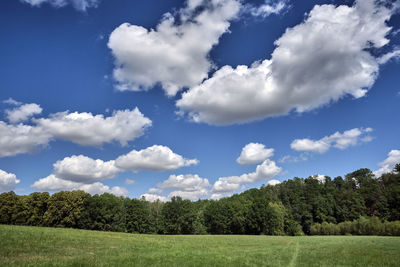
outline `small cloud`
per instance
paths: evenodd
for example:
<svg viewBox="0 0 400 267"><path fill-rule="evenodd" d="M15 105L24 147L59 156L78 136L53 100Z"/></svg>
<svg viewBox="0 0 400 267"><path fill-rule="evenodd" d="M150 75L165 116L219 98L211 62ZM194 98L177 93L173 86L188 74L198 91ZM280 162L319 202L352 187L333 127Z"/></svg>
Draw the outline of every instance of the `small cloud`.
<svg viewBox="0 0 400 267"><path fill-rule="evenodd" d="M132 185L136 182L135 181L130 179L126 179L125 182L126 185Z"/></svg>
<svg viewBox="0 0 400 267"><path fill-rule="evenodd" d="M8 99L3 101L3 103L7 104L12 105L18 106L22 104L22 103L15 100L11 98Z"/></svg>

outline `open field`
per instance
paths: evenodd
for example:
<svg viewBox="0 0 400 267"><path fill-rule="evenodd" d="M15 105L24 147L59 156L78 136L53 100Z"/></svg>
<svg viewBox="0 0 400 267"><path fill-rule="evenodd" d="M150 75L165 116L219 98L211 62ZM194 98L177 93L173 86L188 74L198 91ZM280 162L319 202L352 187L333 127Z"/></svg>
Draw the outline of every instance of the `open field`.
<svg viewBox="0 0 400 267"><path fill-rule="evenodd" d="M0 225L0 265L5 266L29 265L34 266L139 266L400 266L400 238L396 237L356 236L332 236L282 237L260 236L179 236L139 235L132 234L49 228L13 226Z"/></svg>

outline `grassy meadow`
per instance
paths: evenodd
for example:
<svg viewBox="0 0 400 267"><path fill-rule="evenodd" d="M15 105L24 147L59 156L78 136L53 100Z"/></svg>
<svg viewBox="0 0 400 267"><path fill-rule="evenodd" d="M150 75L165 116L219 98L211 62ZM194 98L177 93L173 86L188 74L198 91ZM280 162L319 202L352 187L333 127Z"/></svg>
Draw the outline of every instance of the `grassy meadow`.
<svg viewBox="0 0 400 267"><path fill-rule="evenodd" d="M142 235L69 229L0 225L0 266L7 266L400 266L400 237L354 236L312 236L294 237L272 236L182 236Z"/></svg>

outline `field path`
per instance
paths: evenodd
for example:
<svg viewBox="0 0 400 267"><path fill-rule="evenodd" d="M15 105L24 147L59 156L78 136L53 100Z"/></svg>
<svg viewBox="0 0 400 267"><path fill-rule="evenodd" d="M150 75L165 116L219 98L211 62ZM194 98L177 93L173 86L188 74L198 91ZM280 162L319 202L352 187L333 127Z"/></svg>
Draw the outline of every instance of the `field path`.
<svg viewBox="0 0 400 267"><path fill-rule="evenodd" d="M297 240L295 250L293 254L292 258L289 265L287 265L291 267L296 266L296 261L298 256L299 250L299 243Z"/></svg>

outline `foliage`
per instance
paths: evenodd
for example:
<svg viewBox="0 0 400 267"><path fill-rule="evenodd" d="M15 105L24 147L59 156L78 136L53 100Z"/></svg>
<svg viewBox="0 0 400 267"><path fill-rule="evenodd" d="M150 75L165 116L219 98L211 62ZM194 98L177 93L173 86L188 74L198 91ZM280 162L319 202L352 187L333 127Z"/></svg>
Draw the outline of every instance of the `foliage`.
<svg viewBox="0 0 400 267"><path fill-rule="evenodd" d="M82 229L136 233L183 234L208 234L301 235L305 234L318 235L400 235L400 164L397 164L393 171L376 178L369 169L360 169L341 177L334 178L326 177L323 181L313 177L292 179L275 186L263 186L259 189L251 189L239 194L218 200L200 200L193 202L176 197L165 203L119 197L107 193L92 196L82 191L61 192L50 195L46 193L35 193L25 196L19 196L12 192L0 194L0 224L42 226L78 228Z"/></svg>

